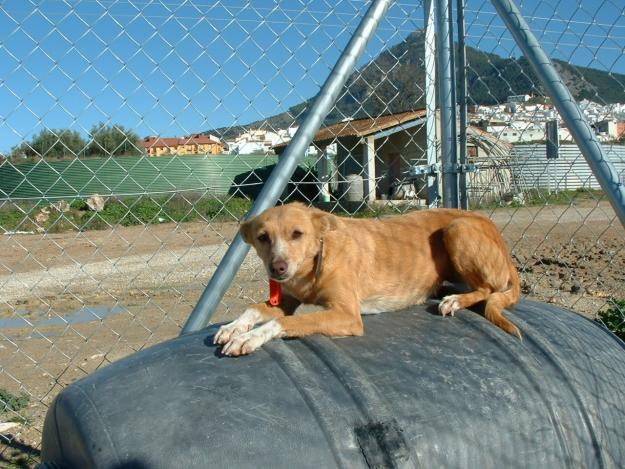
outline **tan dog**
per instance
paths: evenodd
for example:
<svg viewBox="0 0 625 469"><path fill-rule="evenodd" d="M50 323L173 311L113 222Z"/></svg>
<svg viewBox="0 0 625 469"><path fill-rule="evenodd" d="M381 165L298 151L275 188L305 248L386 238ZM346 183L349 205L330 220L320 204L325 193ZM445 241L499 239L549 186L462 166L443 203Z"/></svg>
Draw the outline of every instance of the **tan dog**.
<svg viewBox="0 0 625 469"><path fill-rule="evenodd" d="M223 345L222 354L234 356L248 354L275 337L297 337L315 334L331 336L363 335L362 313L375 313L398 309L423 302L437 291L444 280L462 280L474 290L470 293L445 296L439 304L439 312L444 316L486 300L485 317L508 333L520 337L519 329L502 315L502 310L518 301L520 293L520 281L504 240L493 223L487 218L476 213L451 209L420 210L406 215L373 220L343 218L296 203L269 209L242 225L240 231L244 241L254 246L270 277L281 283L283 298L277 307L268 302L252 305L236 320L220 328L214 339L214 343ZM323 306L321 311L298 315L293 314L301 303Z"/></svg>

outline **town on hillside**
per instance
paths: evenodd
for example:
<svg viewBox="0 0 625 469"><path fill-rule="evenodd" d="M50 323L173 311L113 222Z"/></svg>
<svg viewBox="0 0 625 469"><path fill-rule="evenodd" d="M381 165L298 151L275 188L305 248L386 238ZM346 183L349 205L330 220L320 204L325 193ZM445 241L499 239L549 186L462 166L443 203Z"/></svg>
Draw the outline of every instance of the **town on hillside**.
<svg viewBox="0 0 625 469"><path fill-rule="evenodd" d="M260 129L250 129L241 133L231 140L224 140L212 134L194 134L182 137L167 137L151 136L143 138L142 145L147 156L226 154L236 155L267 154L274 154L274 147L288 143L293 137L298 128L296 126L275 131ZM308 150L310 155L318 153L313 145Z"/></svg>
<svg viewBox="0 0 625 469"><path fill-rule="evenodd" d="M511 143L520 143L541 142L546 140L546 123L557 119L559 138L560 142L573 142L573 138L568 129L564 126L552 104L537 99L529 95L508 96L505 104L491 105L474 105L469 108L470 123L496 136L501 140ZM606 142L620 141L625 135L625 104L620 103L604 105L584 99L579 104L587 119L596 134L599 141Z"/></svg>
<svg viewBox="0 0 625 469"><path fill-rule="evenodd" d="M469 105L469 123L493 135L498 139L512 144L519 143L544 142L546 138L546 127L548 122L557 120L559 129L559 141L572 143L573 139L568 129L564 126L552 104L536 99L529 95L508 96L506 103L495 105ZM142 145L147 156L226 154L237 155L264 154L274 154L276 147L282 147L292 139L299 127L294 126L284 129L269 130L261 129L248 129L235 137L226 141L212 134L194 134L182 137L169 137L151 136L143 138ZM580 102L581 108L596 134L599 141L606 142L613 142L625 139L625 104L619 103L604 105L585 99ZM318 154L316 147L311 146L307 152L311 155ZM335 147L329 146L326 151L331 154L336 152Z"/></svg>

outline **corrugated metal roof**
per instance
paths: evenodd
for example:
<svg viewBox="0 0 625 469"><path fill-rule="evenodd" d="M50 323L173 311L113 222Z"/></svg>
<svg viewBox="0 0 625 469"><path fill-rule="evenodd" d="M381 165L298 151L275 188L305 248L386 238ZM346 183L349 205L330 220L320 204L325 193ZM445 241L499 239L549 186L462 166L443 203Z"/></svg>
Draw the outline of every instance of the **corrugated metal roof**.
<svg viewBox="0 0 625 469"><path fill-rule="evenodd" d="M144 148L156 148L161 147L174 148L178 146L179 142L179 138L165 138L156 137L144 139L141 143Z"/></svg>
<svg viewBox="0 0 625 469"><path fill-rule="evenodd" d="M356 119L340 122L324 128L320 129L313 139L314 143L319 144L340 137L364 137L378 132L384 130L422 118L427 114L425 109L400 113L378 116L370 118ZM275 146L275 148L285 147L289 142L285 142Z"/></svg>
<svg viewBox="0 0 625 469"><path fill-rule="evenodd" d="M159 147L174 148L180 145L199 144L219 144L220 142L216 141L205 135L199 134L189 136L168 138L154 137L149 137L144 139L141 143L144 148L154 148Z"/></svg>

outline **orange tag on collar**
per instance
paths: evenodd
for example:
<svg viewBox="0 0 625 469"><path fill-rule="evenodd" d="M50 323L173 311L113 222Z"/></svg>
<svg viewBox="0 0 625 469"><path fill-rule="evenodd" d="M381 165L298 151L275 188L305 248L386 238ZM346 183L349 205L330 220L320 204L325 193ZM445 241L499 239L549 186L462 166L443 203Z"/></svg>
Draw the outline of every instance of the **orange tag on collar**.
<svg viewBox="0 0 625 469"><path fill-rule="evenodd" d="M282 292L280 283L274 280L270 279L269 284L270 295L269 300L270 305L274 306L278 306L281 302L282 298Z"/></svg>

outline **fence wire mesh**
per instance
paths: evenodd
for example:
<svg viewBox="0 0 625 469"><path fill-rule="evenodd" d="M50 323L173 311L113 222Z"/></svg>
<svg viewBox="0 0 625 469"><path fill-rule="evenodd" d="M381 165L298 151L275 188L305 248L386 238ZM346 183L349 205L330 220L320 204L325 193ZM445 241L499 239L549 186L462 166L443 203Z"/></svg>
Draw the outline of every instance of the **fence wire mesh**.
<svg viewBox="0 0 625 469"><path fill-rule="evenodd" d="M37 461L44 415L52 399L64 386L115 360L178 334L251 204L367 8L364 1L307 2L122 0L36 1L7 0L0 5L0 462L33 466ZM486 212L502 230L522 274L526 296L563 305L623 333L625 329L623 229L566 128L556 124L560 137L547 143L546 122L558 120L557 113L489 1L466 0L467 163L480 169L466 174L469 208ZM439 183L432 164L439 150L433 104L427 100L429 84L436 81L422 2L395 1L281 199L301 200L347 216L380 216L438 205ZM563 2L552 0L525 0L518 6L584 111L622 177L625 170L625 16L618 2ZM236 316L249 301L259 301L267 295L266 279L259 262L250 254L220 305L216 321Z"/></svg>

